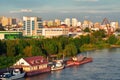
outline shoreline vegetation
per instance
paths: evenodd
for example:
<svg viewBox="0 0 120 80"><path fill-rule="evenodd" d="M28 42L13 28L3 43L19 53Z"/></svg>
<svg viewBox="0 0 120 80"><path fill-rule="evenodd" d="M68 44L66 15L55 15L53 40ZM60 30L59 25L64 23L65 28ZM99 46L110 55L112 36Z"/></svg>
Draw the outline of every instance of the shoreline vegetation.
<svg viewBox="0 0 120 80"><path fill-rule="evenodd" d="M7 40L0 40L0 69L5 68L12 66L15 62L21 58L35 56L41 56L48 57L52 55L57 55L57 58L63 58L63 56L64 54L64 57L68 57L75 56L79 53L81 53L87 51L101 49L107 48L120 47L120 40L118 36L112 35L109 36L102 32L94 32L94 33L83 36L79 36L78 38L67 37L63 36L50 38L42 39L25 39Z"/></svg>

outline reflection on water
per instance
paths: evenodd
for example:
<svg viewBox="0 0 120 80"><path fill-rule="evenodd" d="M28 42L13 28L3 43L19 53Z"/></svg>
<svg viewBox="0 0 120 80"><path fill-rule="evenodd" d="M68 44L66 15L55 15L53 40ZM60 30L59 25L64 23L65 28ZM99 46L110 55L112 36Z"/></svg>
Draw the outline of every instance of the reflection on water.
<svg viewBox="0 0 120 80"><path fill-rule="evenodd" d="M120 48L113 48L111 49L98 50L92 51L89 52L89 56L93 57L94 58L93 62L83 65L79 66L77 66L66 68L62 70L57 71L53 71L49 73L46 73L31 77L26 78L25 80L120 80L120 67L119 69L120 65ZM25 79L21 79L19 80L23 80Z"/></svg>
<svg viewBox="0 0 120 80"><path fill-rule="evenodd" d="M44 74L40 74L35 76L28 77L24 80L47 80L45 79L51 75L50 73L42 73ZM49 80L49 79L48 78L48 80Z"/></svg>

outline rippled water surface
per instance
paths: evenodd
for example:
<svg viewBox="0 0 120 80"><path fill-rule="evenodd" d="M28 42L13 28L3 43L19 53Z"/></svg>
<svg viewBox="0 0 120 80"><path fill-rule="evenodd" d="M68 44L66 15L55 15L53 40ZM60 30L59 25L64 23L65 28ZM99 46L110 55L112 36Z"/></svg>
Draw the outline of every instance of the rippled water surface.
<svg viewBox="0 0 120 80"><path fill-rule="evenodd" d="M29 77L21 79L19 80L120 80L120 48L111 48L113 49L109 49L97 50L88 52L89 56L93 57L93 62L79 66L77 66L66 68L62 70L57 71L53 71L49 73L46 73L31 77Z"/></svg>

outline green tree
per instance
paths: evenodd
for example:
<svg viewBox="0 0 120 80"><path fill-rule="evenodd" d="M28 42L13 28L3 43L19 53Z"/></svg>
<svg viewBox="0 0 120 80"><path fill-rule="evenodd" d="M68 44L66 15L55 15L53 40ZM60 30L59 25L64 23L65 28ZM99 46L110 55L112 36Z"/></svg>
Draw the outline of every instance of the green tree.
<svg viewBox="0 0 120 80"><path fill-rule="evenodd" d="M106 34L105 30L100 30L98 31L93 31L92 35L96 37L94 38L105 38L106 36Z"/></svg>
<svg viewBox="0 0 120 80"><path fill-rule="evenodd" d="M49 55L56 54L58 51L57 43L56 45L55 42L50 39L47 39L43 41L43 48L45 51L47 55Z"/></svg>
<svg viewBox="0 0 120 80"><path fill-rule="evenodd" d="M74 43L69 43L71 44L66 45L64 50L63 53L64 56L74 56L78 53L77 50L77 49Z"/></svg>
<svg viewBox="0 0 120 80"><path fill-rule="evenodd" d="M116 36L115 35L111 35L108 39L108 41L107 39L108 43L112 44L116 44L116 43L118 40Z"/></svg>
<svg viewBox="0 0 120 80"><path fill-rule="evenodd" d="M45 55L40 47L36 46L32 46L32 55L35 56L45 56Z"/></svg>
<svg viewBox="0 0 120 80"><path fill-rule="evenodd" d="M98 40L94 37L96 36L90 35L90 42L91 44L95 44L97 41Z"/></svg>
<svg viewBox="0 0 120 80"><path fill-rule="evenodd" d="M24 50L26 46L31 46L28 44L28 40L26 39L27 40L23 39L19 39L21 40L18 40L18 44L16 46L16 50L17 54L23 55L24 54Z"/></svg>
<svg viewBox="0 0 120 80"><path fill-rule="evenodd" d="M81 52L91 50L96 49L96 46L93 44L85 44L83 45L79 48Z"/></svg>
<svg viewBox="0 0 120 80"><path fill-rule="evenodd" d="M7 56L14 56L16 54L15 49L15 41L13 40L8 40L6 41L7 47Z"/></svg>
<svg viewBox="0 0 120 80"><path fill-rule="evenodd" d="M84 30L84 32L90 32L90 30L87 26Z"/></svg>
<svg viewBox="0 0 120 80"><path fill-rule="evenodd" d="M84 35L80 36L81 41L80 39L82 45L85 44L89 44L90 42L90 35L82 36Z"/></svg>
<svg viewBox="0 0 120 80"><path fill-rule="evenodd" d="M6 50L7 46L6 48L6 41L4 40L0 40L0 55L5 55L7 51Z"/></svg>
<svg viewBox="0 0 120 80"><path fill-rule="evenodd" d="M120 39L117 39L119 40L115 43L118 45L120 45Z"/></svg>
<svg viewBox="0 0 120 80"><path fill-rule="evenodd" d="M32 55L32 46L26 46L23 51L25 56L27 56L31 57Z"/></svg>

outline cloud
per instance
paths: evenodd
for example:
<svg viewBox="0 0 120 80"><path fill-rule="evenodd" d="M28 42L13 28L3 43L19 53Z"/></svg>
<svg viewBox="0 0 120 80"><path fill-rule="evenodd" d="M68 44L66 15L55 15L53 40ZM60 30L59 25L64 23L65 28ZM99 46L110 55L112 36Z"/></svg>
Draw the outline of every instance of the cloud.
<svg viewBox="0 0 120 80"><path fill-rule="evenodd" d="M100 0L73 0L76 1L81 2L79 1L84 2L98 2Z"/></svg>
<svg viewBox="0 0 120 80"><path fill-rule="evenodd" d="M32 10L30 9L21 9L20 12L32 12Z"/></svg>
<svg viewBox="0 0 120 80"><path fill-rule="evenodd" d="M28 13L33 11L30 9L20 9L22 10L14 11L10 11L10 13Z"/></svg>
<svg viewBox="0 0 120 80"><path fill-rule="evenodd" d="M82 8L84 9L78 8L74 9L68 9L70 10L66 9L68 10L63 9L62 11L62 9L57 12L64 13L86 13L95 14L102 13L100 14L109 13L120 13L120 10L116 9L112 8L114 9L110 9L108 8L104 9L98 8L99 9L95 8L91 9L87 8L89 9L86 9Z"/></svg>
<svg viewBox="0 0 120 80"><path fill-rule="evenodd" d="M64 10L58 12L62 13L70 13L70 11Z"/></svg>

